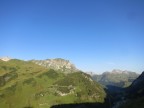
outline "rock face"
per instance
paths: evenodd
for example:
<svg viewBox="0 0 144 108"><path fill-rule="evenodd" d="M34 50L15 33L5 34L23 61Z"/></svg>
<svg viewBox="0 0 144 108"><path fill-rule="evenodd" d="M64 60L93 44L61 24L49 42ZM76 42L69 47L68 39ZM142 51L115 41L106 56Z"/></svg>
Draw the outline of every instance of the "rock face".
<svg viewBox="0 0 144 108"><path fill-rule="evenodd" d="M44 67L53 69L59 71L66 73L69 73L78 71L79 70L75 67L76 66L69 61L70 60L66 60L59 58L55 58L57 59L53 59L39 60L30 60L33 62L39 65L44 66Z"/></svg>
<svg viewBox="0 0 144 108"><path fill-rule="evenodd" d="M4 61L8 61L12 59L8 57L1 57L0 60Z"/></svg>

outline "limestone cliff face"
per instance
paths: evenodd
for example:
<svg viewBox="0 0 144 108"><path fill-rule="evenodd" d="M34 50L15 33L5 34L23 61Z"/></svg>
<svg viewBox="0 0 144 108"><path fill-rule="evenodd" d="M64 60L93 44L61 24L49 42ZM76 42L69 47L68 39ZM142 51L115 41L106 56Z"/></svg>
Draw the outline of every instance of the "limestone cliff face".
<svg viewBox="0 0 144 108"><path fill-rule="evenodd" d="M8 61L12 59L10 58L6 56L7 57L1 57L0 60L4 61Z"/></svg>
<svg viewBox="0 0 144 108"><path fill-rule="evenodd" d="M65 73L75 72L79 70L74 66L76 65L73 64L68 60L63 59L59 58L55 58L57 59L53 59L39 60L30 60L33 62L39 65L43 66L47 68L52 68L50 69L58 70Z"/></svg>

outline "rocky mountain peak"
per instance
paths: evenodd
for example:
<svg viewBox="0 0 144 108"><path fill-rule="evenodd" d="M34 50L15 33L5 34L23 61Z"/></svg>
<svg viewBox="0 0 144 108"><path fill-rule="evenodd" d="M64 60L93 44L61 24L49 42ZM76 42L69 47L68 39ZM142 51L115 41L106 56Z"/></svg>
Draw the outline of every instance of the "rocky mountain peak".
<svg viewBox="0 0 144 108"><path fill-rule="evenodd" d="M54 59L39 60L30 60L33 62L39 65L43 66L47 68L51 68L52 69L61 71L66 73L78 71L78 69L74 66L76 65L72 64L69 60L67 60L60 58L56 58Z"/></svg>
<svg viewBox="0 0 144 108"><path fill-rule="evenodd" d="M5 57L1 57L0 60L4 61L8 61L12 59L11 58L7 56Z"/></svg>

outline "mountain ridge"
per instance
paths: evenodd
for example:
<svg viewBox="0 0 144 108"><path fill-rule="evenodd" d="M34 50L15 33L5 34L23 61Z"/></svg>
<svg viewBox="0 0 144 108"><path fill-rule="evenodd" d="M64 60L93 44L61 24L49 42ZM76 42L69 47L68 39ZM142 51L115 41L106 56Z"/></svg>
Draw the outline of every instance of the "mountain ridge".
<svg viewBox="0 0 144 108"><path fill-rule="evenodd" d="M44 67L49 68L56 70L61 71L65 73L68 73L80 71L81 70L77 69L75 65L73 64L68 60L67 60L60 58L54 58L56 59L52 59L38 60L29 60L32 62L36 64L40 65Z"/></svg>

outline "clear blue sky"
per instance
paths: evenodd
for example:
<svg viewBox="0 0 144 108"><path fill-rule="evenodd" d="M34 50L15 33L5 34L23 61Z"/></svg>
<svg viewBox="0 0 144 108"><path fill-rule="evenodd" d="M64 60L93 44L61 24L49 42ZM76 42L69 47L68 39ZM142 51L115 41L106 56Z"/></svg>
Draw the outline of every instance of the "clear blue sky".
<svg viewBox="0 0 144 108"><path fill-rule="evenodd" d="M144 0L0 0L0 56L9 56L14 58L25 59L23 60L36 59L61 58L68 59L76 65L80 69L86 71L92 71L98 73L109 70L116 69L128 70L135 71L141 73L144 69Z"/></svg>

